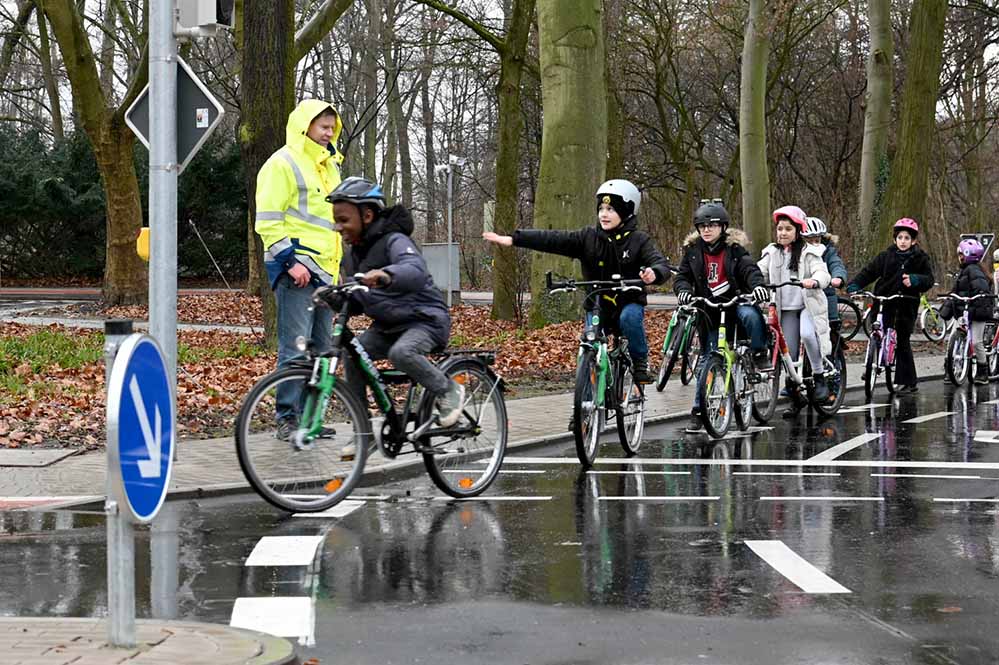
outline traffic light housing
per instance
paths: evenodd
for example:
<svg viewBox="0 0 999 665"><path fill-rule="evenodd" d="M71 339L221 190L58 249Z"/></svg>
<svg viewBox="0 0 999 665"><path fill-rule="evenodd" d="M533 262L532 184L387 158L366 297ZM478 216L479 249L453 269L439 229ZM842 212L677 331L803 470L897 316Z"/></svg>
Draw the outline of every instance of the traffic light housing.
<svg viewBox="0 0 999 665"><path fill-rule="evenodd" d="M179 11L178 22L183 28L208 28L218 26L233 28L235 21L235 15L234 10L235 0L177 0L177 7Z"/></svg>

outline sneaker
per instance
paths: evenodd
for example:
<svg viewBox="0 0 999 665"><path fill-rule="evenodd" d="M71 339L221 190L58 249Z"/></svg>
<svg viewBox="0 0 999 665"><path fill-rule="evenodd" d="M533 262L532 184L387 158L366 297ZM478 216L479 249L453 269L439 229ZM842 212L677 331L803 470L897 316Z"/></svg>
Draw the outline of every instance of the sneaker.
<svg viewBox="0 0 999 665"><path fill-rule="evenodd" d="M649 371L649 366L647 357L640 359L634 359L633 376L637 384L651 384L653 379Z"/></svg>
<svg viewBox="0 0 999 665"><path fill-rule="evenodd" d="M765 350L761 351L757 351L752 354L753 361L757 371L766 371L772 369L772 362L771 355L768 351Z"/></svg>
<svg viewBox="0 0 999 665"><path fill-rule="evenodd" d="M695 415L691 415L690 419L685 429L686 432L691 433L699 433L704 431L703 424L699 416Z"/></svg>
<svg viewBox="0 0 999 665"><path fill-rule="evenodd" d="M814 386L813 393L815 401L822 402L827 401L830 395L824 374L814 374L813 376Z"/></svg>
<svg viewBox="0 0 999 665"><path fill-rule="evenodd" d="M443 427L451 427L459 420L464 406L465 386L452 380L447 392L437 398L436 403L438 411L438 422Z"/></svg>
<svg viewBox="0 0 999 665"><path fill-rule="evenodd" d="M918 386L914 384L910 385L903 385L897 388L896 393L898 395L909 395L913 394L918 393Z"/></svg>
<svg viewBox="0 0 999 665"><path fill-rule="evenodd" d="M977 368L976 375L974 381L975 384L980 385L984 385L989 383L988 367L984 365L979 365Z"/></svg>
<svg viewBox="0 0 999 665"><path fill-rule="evenodd" d="M290 441L298 428L298 424L296 419L290 417L279 420L277 425L276 436L280 441Z"/></svg>

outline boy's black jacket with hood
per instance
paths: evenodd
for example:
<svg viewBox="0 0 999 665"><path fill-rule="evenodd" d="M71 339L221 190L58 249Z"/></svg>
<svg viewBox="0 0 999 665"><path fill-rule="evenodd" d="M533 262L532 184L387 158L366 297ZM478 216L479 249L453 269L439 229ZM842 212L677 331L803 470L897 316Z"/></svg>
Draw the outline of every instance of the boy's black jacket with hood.
<svg viewBox="0 0 999 665"><path fill-rule="evenodd" d="M633 216L609 232L602 229L599 224L572 231L540 230L516 230L513 235L513 246L566 256L580 261L584 280L611 280L614 274L624 279L637 279L643 266L652 269L656 276L655 284L663 284L669 279L670 269L667 260L657 248L648 234L637 229L638 223L637 217ZM644 287L642 291L627 291L610 294L619 309L628 303L648 304ZM607 300L601 297L601 309L614 308Z"/></svg>
<svg viewBox="0 0 999 665"><path fill-rule="evenodd" d="M709 299L716 302L729 300L739 293L750 294L755 287L764 286L766 281L756 262L746 248L749 239L741 230L728 228L719 239L713 253L696 230L686 237L684 243L684 255L678 268L673 287L674 293L678 294L682 291L690 291L695 296ZM725 273L734 289L715 297L709 287L703 255L707 253L715 254L719 252L725 252L724 264ZM720 317L718 309L701 307L712 321L718 321Z"/></svg>
<svg viewBox="0 0 999 665"><path fill-rule="evenodd" d="M362 312L373 319L375 327L389 333L399 333L416 324L426 324L442 347L447 344L451 323L445 300L440 290L435 286L422 254L410 236L414 229L414 222L408 210L400 204L381 211L376 219L364 228L361 244L350 246L344 258L344 273L348 276L380 268L391 276L391 283L386 287L373 288L366 292L356 291L351 294L351 312L358 313Z"/></svg>

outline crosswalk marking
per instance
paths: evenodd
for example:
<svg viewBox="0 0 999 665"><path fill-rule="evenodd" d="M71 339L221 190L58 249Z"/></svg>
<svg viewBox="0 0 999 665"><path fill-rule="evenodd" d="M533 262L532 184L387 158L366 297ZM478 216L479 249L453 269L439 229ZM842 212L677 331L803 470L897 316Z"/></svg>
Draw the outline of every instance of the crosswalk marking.
<svg viewBox="0 0 999 665"><path fill-rule="evenodd" d="M296 566L309 565L315 557L316 551L324 539L324 536L268 536L260 539L246 561L245 566Z"/></svg>
<svg viewBox="0 0 999 665"><path fill-rule="evenodd" d="M782 575L806 593L851 593L851 591L828 576L792 550L784 542L777 540L745 540L745 544L765 562Z"/></svg>
<svg viewBox="0 0 999 665"><path fill-rule="evenodd" d="M956 412L950 411L941 411L902 421L903 424L918 424L930 421L954 414Z"/></svg>
<svg viewBox="0 0 999 665"><path fill-rule="evenodd" d="M330 508L325 511L309 513L295 513L293 516L297 518L342 518L352 513L365 505L365 500L360 499L356 500L349 499L341 502ZM388 498L388 496L380 497L364 497L365 499L372 500L379 499L383 500Z"/></svg>
<svg viewBox="0 0 999 665"><path fill-rule="evenodd" d="M315 607L312 597L244 597L236 599L230 622L232 627L258 631L279 637L298 638L301 643L308 645L315 644Z"/></svg>
<svg viewBox="0 0 999 665"><path fill-rule="evenodd" d="M881 436L881 432L874 432L872 433L865 433L852 438L809 458L809 461L817 461L832 460L872 440L877 439Z"/></svg>

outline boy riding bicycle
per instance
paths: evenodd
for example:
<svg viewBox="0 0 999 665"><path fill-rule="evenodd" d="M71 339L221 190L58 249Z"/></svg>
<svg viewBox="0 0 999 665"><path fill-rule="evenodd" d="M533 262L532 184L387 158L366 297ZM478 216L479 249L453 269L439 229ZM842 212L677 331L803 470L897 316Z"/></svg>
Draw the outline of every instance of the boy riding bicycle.
<svg viewBox="0 0 999 665"><path fill-rule="evenodd" d="M516 246L571 257L581 262L584 281L609 280L616 274L621 279L640 279L646 284L664 284L670 276L669 265L648 234L639 230L637 216L641 199L640 191L630 181L617 179L604 182L596 192L598 225L573 231L517 230L512 237L489 232L483 233L484 240L504 246ZM652 383L648 365L648 346L644 323L644 314L647 298L644 289L639 292L630 291L613 295L605 294L599 299L600 319L617 325L628 341L628 350L633 360L635 381L644 384Z"/></svg>
<svg viewBox="0 0 999 665"><path fill-rule="evenodd" d="M400 204L386 209L384 196L379 185L359 177L345 179L326 199L333 204L335 228L350 248L344 259L345 274L363 274L358 280L369 287L370 291L355 291L350 295L352 312L363 313L373 319L373 324L357 339L372 360L390 358L395 368L405 373L435 396L439 423L446 428L455 424L461 415L465 390L463 386L451 380L427 358L427 354L444 349L448 343L451 321L443 296L434 284L423 257L411 238L414 226L410 212ZM359 388L362 405L367 403L361 369L352 362L345 362L347 384Z"/></svg>
<svg viewBox="0 0 999 665"><path fill-rule="evenodd" d="M695 232L685 238L685 252L678 269L674 287L680 305L690 304L696 296L716 302L727 301L739 293L752 294L757 303L768 302L770 297L763 274L745 247L748 242L744 232L729 229L730 217L719 199L702 201L694 216ZM768 368L770 361L766 346L767 342L764 320L758 307L746 304L735 307L736 320L748 335L755 365L760 369ZM710 326L707 332L707 351L717 346L717 332L720 316L717 310L702 307L701 311ZM688 431L701 431L702 424L698 416L701 406L695 399Z"/></svg>

